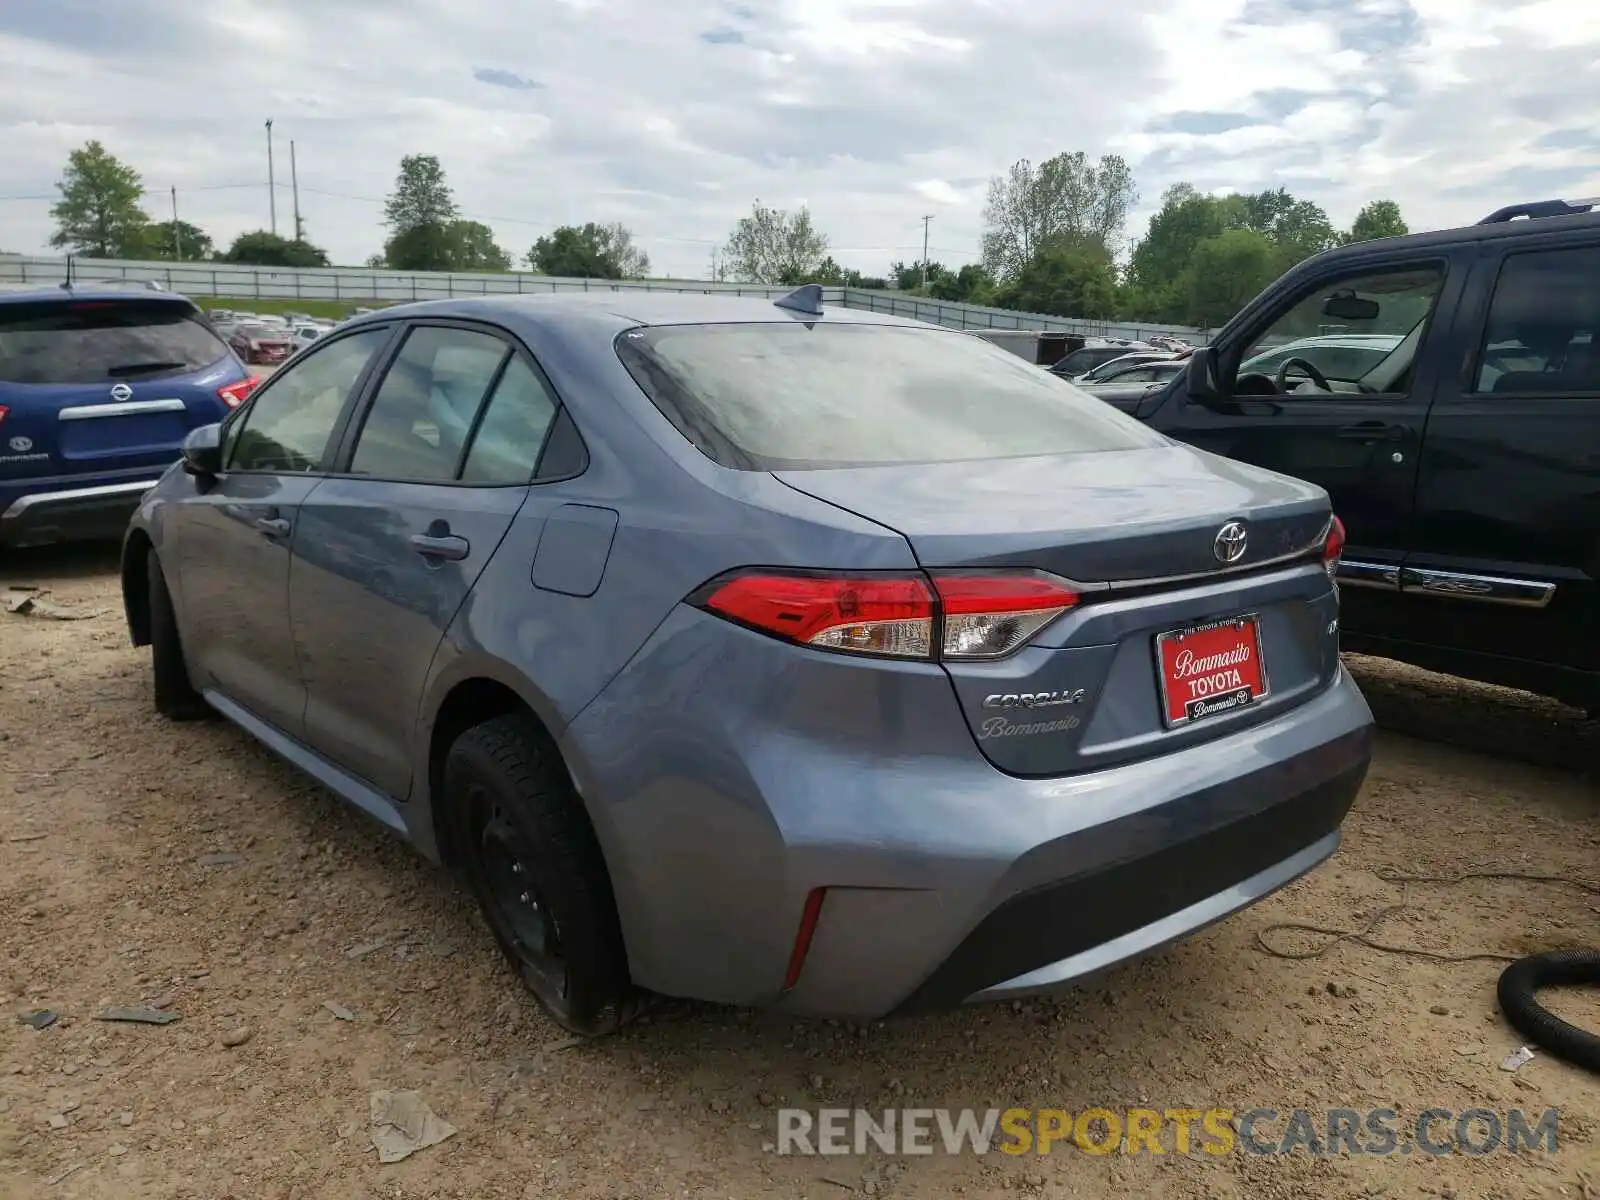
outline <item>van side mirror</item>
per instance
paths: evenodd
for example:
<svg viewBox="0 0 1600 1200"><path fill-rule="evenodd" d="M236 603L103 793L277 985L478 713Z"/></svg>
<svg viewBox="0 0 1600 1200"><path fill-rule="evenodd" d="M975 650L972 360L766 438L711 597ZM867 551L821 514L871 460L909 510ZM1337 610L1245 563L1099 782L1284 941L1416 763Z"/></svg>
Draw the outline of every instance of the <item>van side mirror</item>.
<svg viewBox="0 0 1600 1200"><path fill-rule="evenodd" d="M1199 403L1213 402L1220 396L1221 388L1217 374L1215 354L1210 346L1199 346L1189 356L1185 372L1187 394L1190 400Z"/></svg>
<svg viewBox="0 0 1600 1200"><path fill-rule="evenodd" d="M214 423L191 430L182 444L182 460L184 472L200 478L210 478L220 474L222 466L221 423Z"/></svg>

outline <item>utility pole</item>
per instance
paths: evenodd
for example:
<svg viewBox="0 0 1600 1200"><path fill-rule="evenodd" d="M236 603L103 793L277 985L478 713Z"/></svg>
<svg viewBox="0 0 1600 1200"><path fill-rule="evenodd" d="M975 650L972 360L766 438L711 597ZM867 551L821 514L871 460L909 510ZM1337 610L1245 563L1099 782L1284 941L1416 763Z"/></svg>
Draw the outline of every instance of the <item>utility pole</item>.
<svg viewBox="0 0 1600 1200"><path fill-rule="evenodd" d="M303 241L303 224L301 218L298 200L298 186L295 150L295 142L291 139L290 145L291 159L291 172L294 214L295 241Z"/></svg>
<svg viewBox="0 0 1600 1200"><path fill-rule="evenodd" d="M932 215L925 215L922 219L924 223L924 242L921 269L921 286L925 291L928 281L928 248L929 224L933 218Z"/></svg>
<svg viewBox="0 0 1600 1200"><path fill-rule="evenodd" d="M181 234L179 223L176 189L174 185L171 189L171 197L175 258L179 262L183 261L182 255Z"/></svg>
<svg viewBox="0 0 1600 1200"><path fill-rule="evenodd" d="M275 237L277 232L275 205L275 186L273 166L273 141L272 136L273 120L269 118L265 122L267 137L267 148L269 175L269 204L271 231Z"/></svg>

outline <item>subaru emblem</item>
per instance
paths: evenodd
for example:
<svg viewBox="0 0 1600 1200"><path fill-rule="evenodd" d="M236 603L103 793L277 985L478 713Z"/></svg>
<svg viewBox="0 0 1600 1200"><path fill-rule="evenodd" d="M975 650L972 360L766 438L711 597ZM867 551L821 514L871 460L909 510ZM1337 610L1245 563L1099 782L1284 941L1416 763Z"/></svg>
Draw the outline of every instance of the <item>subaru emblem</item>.
<svg viewBox="0 0 1600 1200"><path fill-rule="evenodd" d="M110 396L112 400L119 402L124 402L131 398L133 393L131 387L125 383L118 382L110 390Z"/></svg>
<svg viewBox="0 0 1600 1200"><path fill-rule="evenodd" d="M1230 521L1221 527L1215 537L1213 547L1215 558L1224 565L1236 563L1245 555L1248 543L1247 531L1242 523L1237 521Z"/></svg>

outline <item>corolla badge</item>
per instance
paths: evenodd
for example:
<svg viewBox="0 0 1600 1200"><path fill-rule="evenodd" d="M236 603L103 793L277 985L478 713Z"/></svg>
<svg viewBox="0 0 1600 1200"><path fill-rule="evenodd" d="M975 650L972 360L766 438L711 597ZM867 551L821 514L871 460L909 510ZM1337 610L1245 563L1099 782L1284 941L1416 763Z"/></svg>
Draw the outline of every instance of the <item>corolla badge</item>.
<svg viewBox="0 0 1600 1200"><path fill-rule="evenodd" d="M32 439L24 436L11 437L8 444L10 449L17 453L25 453L29 451L33 448L33 443Z"/></svg>
<svg viewBox="0 0 1600 1200"><path fill-rule="evenodd" d="M982 702L984 708L1025 708L1034 709L1083 703L1086 695L1086 689L1079 688L1021 693L997 693L986 696Z"/></svg>
<svg viewBox="0 0 1600 1200"><path fill-rule="evenodd" d="M133 394L130 386L125 383L116 383L110 390L110 396L112 400L119 402L127 401Z"/></svg>
<svg viewBox="0 0 1600 1200"><path fill-rule="evenodd" d="M1225 565L1236 563L1245 555L1248 544L1248 535L1244 525L1237 521L1230 521L1221 527L1214 538L1213 551L1217 560Z"/></svg>

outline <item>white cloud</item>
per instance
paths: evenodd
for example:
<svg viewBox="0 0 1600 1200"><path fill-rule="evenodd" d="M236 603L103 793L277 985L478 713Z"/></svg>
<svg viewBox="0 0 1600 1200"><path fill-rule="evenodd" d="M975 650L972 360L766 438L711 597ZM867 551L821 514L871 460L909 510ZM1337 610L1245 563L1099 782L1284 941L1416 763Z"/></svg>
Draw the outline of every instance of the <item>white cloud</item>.
<svg viewBox="0 0 1600 1200"><path fill-rule="evenodd" d="M1008 0L601 0L337 0L56 0L0 10L0 197L47 197L0 201L0 249L41 252L49 234L48 199L69 150L94 136L142 172L158 217L176 186L181 213L223 241L268 222L264 120L275 119L279 230L289 230L288 141L294 139L308 233L342 262L359 262L382 244L381 205L404 153L439 154L465 214L486 220L516 255L556 223L623 220L633 227L659 270L697 275L752 199L787 207L806 199L844 262L874 271L921 254L922 215L933 212L932 254L953 263L977 256L985 181L1013 161L1073 149L1127 154L1137 173L1143 220L1172 182L1245 190L1282 185L1322 204L1343 224L1371 197L1396 198L1415 228L1465 223L1510 200L1600 193L1600 140L1591 119L1600 97L1600 8L1585 0L1133 0L1109 10L1080 1L1055 6Z"/></svg>

